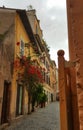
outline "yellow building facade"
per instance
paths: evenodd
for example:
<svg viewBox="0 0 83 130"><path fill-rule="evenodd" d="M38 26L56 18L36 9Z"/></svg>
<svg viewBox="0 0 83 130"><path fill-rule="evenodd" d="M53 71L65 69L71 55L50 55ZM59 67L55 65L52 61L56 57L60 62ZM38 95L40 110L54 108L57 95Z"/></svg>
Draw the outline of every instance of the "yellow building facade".
<svg viewBox="0 0 83 130"><path fill-rule="evenodd" d="M21 116L28 113L28 94L25 87L24 88L22 82L19 82L19 75L13 63L12 62L16 60L17 57L26 56L26 57L30 55L32 60L36 59L36 61L39 67L42 68L42 72L44 79L44 84L43 82L45 93L47 94L48 98L48 102L54 101L53 100L54 89L52 86L52 82L54 82L54 79L52 79L52 71L53 71L52 67L52 63L48 52L46 48L47 47L43 45L43 41L42 37L43 37L42 31L40 27L40 23L35 14L35 17L34 18L32 14L31 16L31 20L30 22L30 18L25 10L14 9L0 8L0 17L2 21L0 21L2 24L3 25L0 32L0 35L4 34L6 33L4 40L0 41L5 46L6 46L7 51L5 54L5 56L0 55L0 59L4 58L4 65L7 66L6 69L3 69L4 67L2 64L2 70L0 70L1 75L0 78L1 85L0 100L0 124L3 124L15 119L19 116ZM2 54L2 47L0 47L0 51ZM5 76L4 74L6 71L7 75ZM5 22L5 20L7 22L7 26ZM40 59L43 58L43 61ZM4 48L5 51L5 47L4 46ZM7 18L8 16L8 20ZM7 58L6 56L7 54ZM12 69L12 73L11 71Z"/></svg>
<svg viewBox="0 0 83 130"><path fill-rule="evenodd" d="M23 114L27 113L28 109L28 105L27 107L28 102L27 93L25 88L22 88L22 85L18 85L17 78L18 78L17 73L15 70L14 68L14 70L12 84L12 89L11 91L13 92L11 98L11 102L10 113L12 117L15 117L16 114L17 116ZM21 48L21 44L23 44L24 48L23 47L24 51L23 49L24 52L23 52L26 57L28 54L28 50L29 49L25 48L25 43L30 43L30 39L27 33L26 32L26 31L20 18L18 14L19 13L16 13L15 20L15 59L18 55L20 58L21 52L22 54L21 50L22 52ZM20 45L18 46L17 44L19 41Z"/></svg>
<svg viewBox="0 0 83 130"><path fill-rule="evenodd" d="M33 48L33 44L35 44L35 40L27 17L26 12L25 10L7 9L0 8L0 14L1 18L3 13L3 16L1 23L2 22L4 23L3 26L2 31L3 29L3 34L4 34L6 30L7 33L4 38L4 40L5 42L2 41L2 42L4 45L11 42L11 51L10 49L9 52L12 51L14 55L12 57L11 52L9 55L8 53L8 57L10 54L11 60L8 61L8 58L5 56L7 60L8 63L6 64L12 63L12 68L11 67L11 66L8 68L7 66L7 70L9 69L10 75L8 72L8 76L9 74L11 78L9 80L9 76L8 78L4 78L7 76L0 77L0 80L2 84L2 87L0 96L2 99L2 101L0 105L0 116L1 124L6 123L12 120L21 115L26 114L27 114L28 110L28 94L25 88L22 83L19 83L18 80L19 76L13 63L12 62L16 60L17 57L26 56L30 55L32 58L32 59L36 58L35 52ZM8 22L10 25L11 26L5 27L5 23L7 16L9 17L9 21ZM11 74L11 69L14 71ZM5 73L3 69L3 74ZM14 26L13 27L13 28L10 27ZM9 89L4 89L7 88ZM6 18L5 16L6 14ZM11 41L10 40L11 37ZM0 49L2 49L1 47ZM2 58L1 56L0 58Z"/></svg>
<svg viewBox="0 0 83 130"><path fill-rule="evenodd" d="M41 64L42 68L46 69L45 70L44 75L44 85L43 83L45 92L47 94L48 98L48 102L50 102L54 100L53 95L54 97L55 89L55 88L53 86L55 84L56 80L56 78L53 74L54 71L56 74L56 64L54 68L53 66L54 66L52 63L49 53L48 48L44 40L43 39L43 34L42 30L40 26L40 19L39 21L36 15L36 10L32 9L34 10L28 10L27 12L27 16L29 19L33 32L37 41L40 46L41 49L42 47L42 51L41 54L39 58L43 58L43 62L41 62L41 59L39 63Z"/></svg>

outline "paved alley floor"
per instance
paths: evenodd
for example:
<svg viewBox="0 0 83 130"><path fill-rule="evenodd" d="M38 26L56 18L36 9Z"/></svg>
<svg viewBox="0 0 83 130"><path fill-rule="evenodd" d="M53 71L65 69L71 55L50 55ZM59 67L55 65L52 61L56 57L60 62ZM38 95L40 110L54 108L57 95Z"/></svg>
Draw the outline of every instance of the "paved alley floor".
<svg viewBox="0 0 83 130"><path fill-rule="evenodd" d="M20 120L14 123L10 126L5 129L8 130L60 130L59 115L59 102L54 102L48 105L44 108L40 108L35 112L34 112L30 115L28 115Z"/></svg>

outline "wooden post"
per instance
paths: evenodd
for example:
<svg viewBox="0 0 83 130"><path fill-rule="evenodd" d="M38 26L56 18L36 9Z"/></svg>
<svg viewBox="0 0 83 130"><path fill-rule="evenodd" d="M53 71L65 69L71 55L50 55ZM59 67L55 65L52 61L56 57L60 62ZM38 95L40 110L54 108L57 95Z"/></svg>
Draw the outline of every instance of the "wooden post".
<svg viewBox="0 0 83 130"><path fill-rule="evenodd" d="M68 130L68 125L67 112L67 108L66 93L66 84L65 69L65 64L64 55L64 51L63 50L59 50L57 54L58 54L58 63L59 73L58 71L59 75L58 73L59 79L59 86L60 100L60 124L61 130Z"/></svg>

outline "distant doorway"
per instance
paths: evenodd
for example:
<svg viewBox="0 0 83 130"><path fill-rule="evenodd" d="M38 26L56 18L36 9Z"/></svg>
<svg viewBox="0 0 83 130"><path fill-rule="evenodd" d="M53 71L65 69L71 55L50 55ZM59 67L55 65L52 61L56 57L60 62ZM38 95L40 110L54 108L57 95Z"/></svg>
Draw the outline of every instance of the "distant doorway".
<svg viewBox="0 0 83 130"><path fill-rule="evenodd" d="M53 102L53 94L51 94L51 102Z"/></svg>
<svg viewBox="0 0 83 130"><path fill-rule="evenodd" d="M22 115L23 111L23 86L19 84L18 83L17 90L17 95L16 108L16 116Z"/></svg>
<svg viewBox="0 0 83 130"><path fill-rule="evenodd" d="M1 116L1 124L9 122L8 121L9 116L10 104L10 93L11 83L9 83L6 81L4 81L4 85L3 96L2 111Z"/></svg>

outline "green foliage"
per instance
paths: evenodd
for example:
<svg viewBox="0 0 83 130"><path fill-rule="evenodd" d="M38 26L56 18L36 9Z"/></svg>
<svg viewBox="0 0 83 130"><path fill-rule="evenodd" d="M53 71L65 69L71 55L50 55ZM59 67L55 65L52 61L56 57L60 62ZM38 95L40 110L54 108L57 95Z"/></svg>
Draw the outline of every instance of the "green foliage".
<svg viewBox="0 0 83 130"><path fill-rule="evenodd" d="M41 84L37 84L36 87L35 86L33 91L32 98L32 102L34 105L36 101L38 104L43 103L45 103L47 100L47 96L44 92L43 85Z"/></svg>
<svg viewBox="0 0 83 130"><path fill-rule="evenodd" d="M43 85L41 84L37 84L34 88L33 92L32 93L32 98L35 102L37 102L35 101L40 102L41 96L43 94L44 88L43 90Z"/></svg>
<svg viewBox="0 0 83 130"><path fill-rule="evenodd" d="M47 100L48 99L46 94L44 93L41 94L40 103L45 103Z"/></svg>
<svg viewBox="0 0 83 130"><path fill-rule="evenodd" d="M30 104L32 100L32 104L34 107L35 101L39 100L38 99L38 95L39 97L38 92L39 94L42 90L43 91L41 87L41 90L39 86L42 86L38 84L43 82L43 78L42 73L40 67L39 67L36 65L34 63L31 59L31 56L25 57L27 56L22 56L21 58L17 58L15 61L14 65L17 72L18 74L19 72L18 81L19 81L23 82L23 86L25 86L28 93L29 100L28 101L28 113L30 113Z"/></svg>
<svg viewBox="0 0 83 130"><path fill-rule="evenodd" d="M41 99L41 95L42 95L44 91L43 86L42 84L36 84L36 85L33 90L32 95L32 111L34 111L34 107L36 102L37 102L37 106L39 104Z"/></svg>
<svg viewBox="0 0 83 130"><path fill-rule="evenodd" d="M43 42L45 47L48 52L50 51L50 48L44 39L43 38Z"/></svg>

